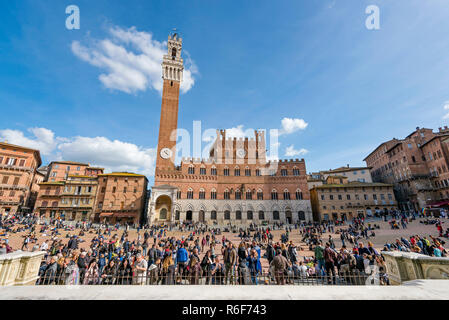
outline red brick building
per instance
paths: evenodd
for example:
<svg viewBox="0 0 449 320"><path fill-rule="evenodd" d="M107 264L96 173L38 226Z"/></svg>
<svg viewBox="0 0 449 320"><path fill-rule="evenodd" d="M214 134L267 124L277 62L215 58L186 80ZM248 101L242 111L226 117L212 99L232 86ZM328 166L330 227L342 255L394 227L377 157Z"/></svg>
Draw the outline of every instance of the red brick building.
<svg viewBox="0 0 449 320"><path fill-rule="evenodd" d="M178 115L179 93L184 68L181 56L182 40L176 33L168 38L168 54L164 56L162 65L163 89L158 147L155 175L155 182L148 211L148 222L157 224L189 221L223 225L230 223L235 224L248 224L254 222L258 223L263 221L292 223L300 221L312 221L312 213L306 175L306 168L304 159L273 161L266 161L266 147L264 131L255 131L254 138L227 138L225 130L217 130L217 137L211 149L209 159L182 159L180 166L175 166L176 145L175 141Z"/></svg>
<svg viewBox="0 0 449 320"><path fill-rule="evenodd" d="M30 212L34 205L39 182L42 177L37 171L41 163L40 151L33 149L15 145L4 142L0 142L0 214L13 214L17 212Z"/></svg>
<svg viewBox="0 0 449 320"><path fill-rule="evenodd" d="M449 128L440 128L438 132L434 133L432 129L422 128L417 127L416 130L403 139L393 139L383 143L364 159L368 166L372 167L371 172L374 181L394 184L394 191L400 208L406 210L419 210L433 203L437 200L444 200L449 198L446 194L446 187L449 182L447 179L449 164L447 154L447 136L449 133Z"/></svg>
<svg viewBox="0 0 449 320"><path fill-rule="evenodd" d="M144 212L146 200L146 196L148 181L144 175L122 172L120 173L99 174L98 179L98 187L95 207L94 212L94 221L98 222L102 222L126 224L139 224Z"/></svg>

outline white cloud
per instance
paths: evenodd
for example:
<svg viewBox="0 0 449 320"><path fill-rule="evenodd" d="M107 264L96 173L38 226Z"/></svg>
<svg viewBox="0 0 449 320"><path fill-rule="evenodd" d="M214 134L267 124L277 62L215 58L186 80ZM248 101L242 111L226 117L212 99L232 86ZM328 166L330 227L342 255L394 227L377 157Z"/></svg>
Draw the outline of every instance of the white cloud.
<svg viewBox="0 0 449 320"><path fill-rule="evenodd" d="M444 106L444 110L448 111L449 109L449 101L446 101ZM443 119L449 119L449 112L447 112L443 117Z"/></svg>
<svg viewBox="0 0 449 320"><path fill-rule="evenodd" d="M34 137L30 138L26 137L22 131L8 129L0 130L0 137L2 141L6 140L10 143L30 148L37 149L44 155L50 155L57 145L57 142L55 138L54 133L50 130L43 128L31 128L27 130L32 133Z"/></svg>
<svg viewBox="0 0 449 320"><path fill-rule="evenodd" d="M245 126L241 125L239 125L236 127L226 129L226 136L229 138L237 138L254 137L254 130L252 129L248 129L244 130L243 127Z"/></svg>
<svg viewBox="0 0 449 320"><path fill-rule="evenodd" d="M291 134L299 130L304 130L307 128L308 124L303 119L291 118L282 118L281 123L282 127L279 133L279 135Z"/></svg>
<svg viewBox="0 0 449 320"><path fill-rule="evenodd" d="M296 156L300 156L304 155L308 153L308 150L302 148L298 150L294 149L294 145L291 145L286 148L285 156L291 157Z"/></svg>
<svg viewBox="0 0 449 320"><path fill-rule="evenodd" d="M162 92L161 64L163 56L166 52L166 42L160 42L153 39L151 33L138 31L134 26L125 30L118 27L109 28L110 38L98 41L94 40L87 46L82 45L79 41L72 41L72 51L77 57L102 70L104 73L100 74L99 79L106 88L122 91L128 93L135 93L139 91L144 91L150 88ZM183 79L181 86L181 92L185 93L191 89L195 82L194 75L198 73L198 69L188 53L186 53L185 68Z"/></svg>
<svg viewBox="0 0 449 320"><path fill-rule="evenodd" d="M88 163L94 166L104 167L106 172L119 171L133 172L152 176L154 172L156 156L156 150L152 148L143 148L131 143L124 142L117 140L111 140L105 137L84 137L80 136L68 138L64 137L56 137L51 130L43 128L33 128L28 130L35 136L30 138L25 136L22 131L14 130L0 130L0 138L7 139L9 143L20 145L37 149L50 160L62 160L82 162Z"/></svg>

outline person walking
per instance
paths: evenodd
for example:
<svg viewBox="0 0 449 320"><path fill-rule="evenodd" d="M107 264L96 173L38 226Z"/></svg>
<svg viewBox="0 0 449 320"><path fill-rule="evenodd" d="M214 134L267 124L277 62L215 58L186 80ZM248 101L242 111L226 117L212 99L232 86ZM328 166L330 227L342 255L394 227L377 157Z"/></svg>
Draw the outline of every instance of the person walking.
<svg viewBox="0 0 449 320"><path fill-rule="evenodd" d="M335 251L331 248L329 243L326 243L324 252L325 268L328 279L328 283L330 284L331 283L330 274L332 274L332 283L334 284L336 283L335 264L337 257Z"/></svg>
<svg viewBox="0 0 449 320"><path fill-rule="evenodd" d="M230 240L227 247L223 249L223 256L225 267L225 283L227 284L229 279L231 285L234 278L234 268L237 261L237 253L232 242Z"/></svg>
<svg viewBox="0 0 449 320"><path fill-rule="evenodd" d="M289 264L288 260L282 255L282 251L281 249L277 249L276 251L276 255L273 260L270 266L271 268L272 266L274 274L276 281L277 285L285 285L285 278Z"/></svg>

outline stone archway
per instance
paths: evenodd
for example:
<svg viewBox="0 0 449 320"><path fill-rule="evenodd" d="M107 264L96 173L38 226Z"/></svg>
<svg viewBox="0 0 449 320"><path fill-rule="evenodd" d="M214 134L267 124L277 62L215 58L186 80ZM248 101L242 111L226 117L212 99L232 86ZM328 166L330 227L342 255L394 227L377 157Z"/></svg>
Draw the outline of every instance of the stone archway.
<svg viewBox="0 0 449 320"><path fill-rule="evenodd" d="M186 213L186 221L192 221L193 217L193 212L190 210L189 209Z"/></svg>

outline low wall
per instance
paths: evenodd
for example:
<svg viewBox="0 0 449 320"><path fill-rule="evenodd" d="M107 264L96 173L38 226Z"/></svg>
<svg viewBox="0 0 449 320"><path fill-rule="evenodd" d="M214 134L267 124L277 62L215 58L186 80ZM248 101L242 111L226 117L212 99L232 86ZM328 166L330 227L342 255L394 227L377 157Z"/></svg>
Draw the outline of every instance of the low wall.
<svg viewBox="0 0 449 320"><path fill-rule="evenodd" d="M394 251L390 252L381 252L386 261L386 267L388 276L392 284L400 284L406 281L421 279L449 279L449 258L444 258L432 257L418 253Z"/></svg>
<svg viewBox="0 0 449 320"><path fill-rule="evenodd" d="M41 262L46 252L28 252L18 251L4 255L0 255L0 286L11 286L34 285L37 279Z"/></svg>
<svg viewBox="0 0 449 320"><path fill-rule="evenodd" d="M449 287L446 280L416 280L405 283L401 286L380 286L376 285L364 286L295 286L288 285L282 286L239 286L203 286L199 285L185 286L181 285L177 286L105 286L101 285L93 286L14 286L0 289L0 300L99 300L155 300L159 301L170 300L193 300L197 301L194 305L207 305L207 300L224 300L228 301L239 300L348 300L403 300L407 299L420 300L449 300ZM189 302L180 304L188 306Z"/></svg>

